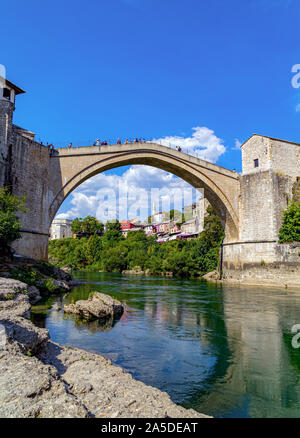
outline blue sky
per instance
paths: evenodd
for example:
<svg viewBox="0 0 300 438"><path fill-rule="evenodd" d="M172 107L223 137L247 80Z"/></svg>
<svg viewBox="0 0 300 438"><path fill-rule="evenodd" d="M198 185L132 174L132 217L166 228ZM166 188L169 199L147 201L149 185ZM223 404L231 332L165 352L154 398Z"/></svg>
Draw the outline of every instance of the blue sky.
<svg viewBox="0 0 300 438"><path fill-rule="evenodd" d="M243 142L254 133L300 142L299 124L300 112L295 110L300 101L299 92L291 86L292 66L300 63L300 38L299 34L300 2L295 0L184 0L89 0L83 1L53 0L49 2L14 0L14 6L6 2L2 7L0 34L2 43L0 63L5 65L8 79L26 90L28 94L18 97L14 122L37 133L37 137L61 147L72 141L74 145L86 145L98 137L105 139L142 137L160 139L167 137L193 138L193 128L204 127L211 131L207 141L217 138L218 147L224 146L225 152L216 154L212 142L209 147L209 157L219 165L241 171L240 152L235 145ZM63 204L62 211L67 211L74 206L74 193ZM120 168L109 173L120 176L131 169ZM94 191L99 182L96 177Z"/></svg>

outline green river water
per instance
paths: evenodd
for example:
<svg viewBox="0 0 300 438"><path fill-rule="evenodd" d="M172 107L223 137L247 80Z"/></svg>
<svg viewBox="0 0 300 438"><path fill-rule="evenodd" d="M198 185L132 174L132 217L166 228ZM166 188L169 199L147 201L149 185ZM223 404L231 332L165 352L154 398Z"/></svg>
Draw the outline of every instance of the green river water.
<svg viewBox="0 0 300 438"><path fill-rule="evenodd" d="M217 285L199 280L168 279L151 277L127 276L118 274L77 272L73 277L86 283L75 288L66 297L54 297L33 307L31 317L36 324L49 329L51 339L61 344L80 348L106 356L114 363L123 367L137 379L167 392L174 402L217 417L300 417L300 348L293 348L291 330L294 324L300 324L300 292L256 287L246 287ZM125 311L120 320L101 324L97 321L86 323L55 309L56 305L87 298L89 293L94 290L108 294L120 300L125 306Z"/></svg>

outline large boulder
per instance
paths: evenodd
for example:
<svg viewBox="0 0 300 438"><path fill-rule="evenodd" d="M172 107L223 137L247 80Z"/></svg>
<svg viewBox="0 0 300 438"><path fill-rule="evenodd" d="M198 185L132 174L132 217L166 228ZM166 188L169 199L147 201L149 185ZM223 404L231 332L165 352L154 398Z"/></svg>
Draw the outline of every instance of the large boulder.
<svg viewBox="0 0 300 438"><path fill-rule="evenodd" d="M218 281L220 277L220 275L218 271L216 270L214 271L209 272L201 277L202 278L208 281Z"/></svg>
<svg viewBox="0 0 300 438"><path fill-rule="evenodd" d="M67 313L75 314L85 319L98 319L121 316L124 310L124 309L120 301L114 299L108 295L99 292L95 292L86 300L78 300L75 304L65 305L63 310Z"/></svg>

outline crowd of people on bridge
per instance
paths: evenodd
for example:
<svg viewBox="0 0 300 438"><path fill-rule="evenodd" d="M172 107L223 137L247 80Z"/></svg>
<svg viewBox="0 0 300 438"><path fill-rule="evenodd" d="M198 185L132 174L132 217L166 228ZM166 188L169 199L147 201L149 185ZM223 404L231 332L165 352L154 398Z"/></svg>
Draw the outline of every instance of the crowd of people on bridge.
<svg viewBox="0 0 300 438"><path fill-rule="evenodd" d="M117 145L128 144L141 143L141 144L149 142L144 138L135 138L135 140L133 140L126 138L125 142L122 142L120 138L119 137L116 142ZM115 143L109 142L109 143L105 140L101 141L98 137L95 142L94 141L93 146L98 146L98 147L102 146L106 146L114 144ZM46 146L48 149L50 153L52 156L55 150L55 149L52 143L48 144L47 142ZM182 151L181 147L180 146L176 146L176 150L180 152ZM73 144L71 141L68 146L68 148L72 148ZM149 141L151 142L151 138Z"/></svg>
<svg viewBox="0 0 300 438"><path fill-rule="evenodd" d="M121 145L121 144L125 144L140 143L146 143L146 139L144 138L136 138L133 141L127 138L124 143L122 143L121 139L119 137L116 142L116 144ZM105 141L105 140L101 142L98 138L93 144L93 146L103 146L108 145L107 141ZM113 144L111 143L110 143L108 144Z"/></svg>

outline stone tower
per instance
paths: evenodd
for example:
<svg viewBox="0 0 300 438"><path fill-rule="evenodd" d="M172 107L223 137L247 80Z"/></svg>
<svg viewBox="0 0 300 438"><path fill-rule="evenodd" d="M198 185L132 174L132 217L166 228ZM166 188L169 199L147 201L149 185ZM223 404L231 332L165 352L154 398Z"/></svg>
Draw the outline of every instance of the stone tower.
<svg viewBox="0 0 300 438"><path fill-rule="evenodd" d="M7 184L6 179L6 171L10 153L10 145L13 141L12 137L13 133L13 114L15 107L15 97L16 95L24 93L24 91L7 80L4 77L0 76L0 187L1 187Z"/></svg>

